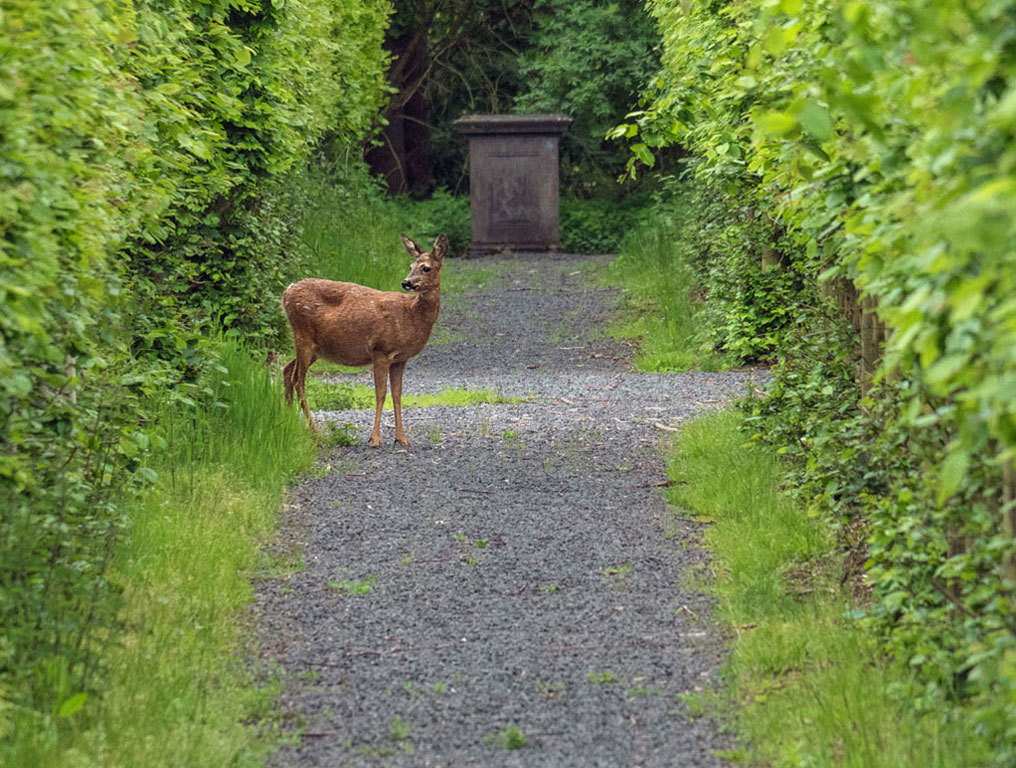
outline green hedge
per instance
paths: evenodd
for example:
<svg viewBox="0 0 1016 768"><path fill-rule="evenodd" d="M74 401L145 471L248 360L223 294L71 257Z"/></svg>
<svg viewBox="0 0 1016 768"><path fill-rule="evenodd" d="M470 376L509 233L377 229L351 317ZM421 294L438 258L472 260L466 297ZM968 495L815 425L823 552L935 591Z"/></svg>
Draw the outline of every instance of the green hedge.
<svg viewBox="0 0 1016 768"><path fill-rule="evenodd" d="M799 479L842 524L842 534L868 543L875 593L871 616L887 638L888 648L921 673L918 700L934 701L942 689L971 706L977 730L996 747L998 765L1011 765L1016 727L1016 596L1012 565L1016 544L1004 521L1013 504L1003 499L1002 466L1016 455L1016 42L1016 3L948 0L851 2L655 0L650 4L664 36L663 69L643 110L614 134L633 139L633 165L653 162L652 147L678 143L691 153L689 184L713 189L720 204L735 213L744 200L771 235L754 243L756 263L775 262L808 277L796 297L786 331L777 341L786 357L769 404L758 406L758 423L782 449L794 455ZM842 304L855 321L885 323L890 333L881 361L882 381L852 375L857 355L828 296L858 287L866 309L859 311L852 297ZM722 226L703 243L720 243L730 229Z"/></svg>
<svg viewBox="0 0 1016 768"><path fill-rule="evenodd" d="M254 339L273 337L279 327L276 294L298 262L299 194L292 188L312 151L327 133L342 141L356 140L368 130L382 95L385 58L380 43L390 7L380 0L168 0L159 3L104 0L11 0L0 14L0 458L0 736L8 704L52 716L66 715L96 681L91 644L108 639L116 602L104 578L106 562L122 522L116 501L126 484L143 484L151 478L143 463L149 440L140 404L146 393L178 398L176 382L194 377L201 364L202 330L216 320Z"/></svg>

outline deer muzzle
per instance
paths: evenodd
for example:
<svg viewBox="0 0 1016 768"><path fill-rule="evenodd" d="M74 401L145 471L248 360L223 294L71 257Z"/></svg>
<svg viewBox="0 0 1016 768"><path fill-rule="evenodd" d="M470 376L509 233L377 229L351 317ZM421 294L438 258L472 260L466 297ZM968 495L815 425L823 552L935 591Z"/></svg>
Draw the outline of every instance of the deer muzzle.
<svg viewBox="0 0 1016 768"><path fill-rule="evenodd" d="M408 278L401 283L403 289L407 291L411 291L415 290L415 286Z"/></svg>

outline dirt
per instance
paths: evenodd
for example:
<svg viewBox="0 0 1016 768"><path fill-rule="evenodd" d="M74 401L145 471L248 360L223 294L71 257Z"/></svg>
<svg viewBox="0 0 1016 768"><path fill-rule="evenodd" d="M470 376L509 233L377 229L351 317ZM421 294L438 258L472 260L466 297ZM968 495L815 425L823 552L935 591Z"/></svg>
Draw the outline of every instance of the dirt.
<svg viewBox="0 0 1016 768"><path fill-rule="evenodd" d="M617 291L591 280L610 257L521 255L447 263L445 270L483 270L486 285L446 299L432 343L406 367L405 393L437 392L447 387L490 390L522 400L503 404L404 410L410 447L371 448L364 442L329 450L318 470L295 487L283 516L282 541L298 541L303 566L260 584L257 604L263 656L281 669L285 685L281 703L295 742L275 755L274 766L720 766L716 751L731 747L711 720L690 718L680 696L708 685L725 653L706 598L693 587L693 577L707 562L697 525L668 510L660 490L667 480L661 449L685 420L742 393L751 372L650 374L633 372L630 347L607 336L604 330L616 306ZM371 411L319 412L315 417L370 428ZM395 436L388 411L382 436L387 445Z"/></svg>

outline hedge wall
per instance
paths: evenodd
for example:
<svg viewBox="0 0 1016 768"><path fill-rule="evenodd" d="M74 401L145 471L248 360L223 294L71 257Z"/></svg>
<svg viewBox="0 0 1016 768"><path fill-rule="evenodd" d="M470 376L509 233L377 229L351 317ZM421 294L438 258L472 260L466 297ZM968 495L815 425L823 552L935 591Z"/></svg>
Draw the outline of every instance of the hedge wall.
<svg viewBox="0 0 1016 768"><path fill-rule="evenodd" d="M869 548L869 576L876 590L869 617L886 634L887 648L921 672L917 700L936 703L944 695L973 708L976 729L997 748L998 765L1012 765L1016 728L1016 585L1012 463L1016 449L1016 73L1016 2L940 0L852 2L654 0L650 5L664 36L663 68L645 108L615 133L633 137L636 156L651 165L654 147L678 142L693 154L689 173L726 211L703 219L701 240L714 258L730 259L729 275L749 264L758 272L787 269L806 276L776 347L785 357L769 402L755 405L756 421L779 449L792 455L797 479L844 530ZM723 237L748 222L756 238L732 247Z"/></svg>
<svg viewBox="0 0 1016 768"><path fill-rule="evenodd" d="M47 714L90 685L95 673L90 646L114 620L115 604L102 576L106 559L122 523L115 500L125 484L146 482L143 456L147 443L141 400L155 391L172 398L199 363L204 329L216 320L255 339L272 337L279 325L275 295L296 264L300 171L326 133L344 142L363 137L381 101L386 60L380 45L390 7L380 0L10 0L0 12L0 519L0 732L8 703Z"/></svg>

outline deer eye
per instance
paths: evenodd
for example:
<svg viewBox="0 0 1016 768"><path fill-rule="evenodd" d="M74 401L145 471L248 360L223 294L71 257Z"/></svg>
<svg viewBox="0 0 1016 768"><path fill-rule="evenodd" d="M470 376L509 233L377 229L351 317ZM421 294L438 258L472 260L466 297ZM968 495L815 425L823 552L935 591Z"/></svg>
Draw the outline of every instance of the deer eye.
<svg viewBox="0 0 1016 768"><path fill-rule="evenodd" d="M421 268L423 272L426 273L431 271L431 269L429 266L425 266Z"/></svg>

